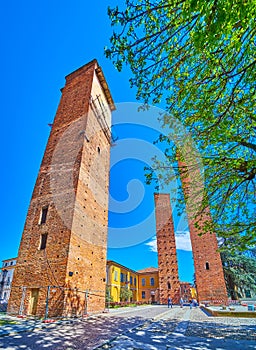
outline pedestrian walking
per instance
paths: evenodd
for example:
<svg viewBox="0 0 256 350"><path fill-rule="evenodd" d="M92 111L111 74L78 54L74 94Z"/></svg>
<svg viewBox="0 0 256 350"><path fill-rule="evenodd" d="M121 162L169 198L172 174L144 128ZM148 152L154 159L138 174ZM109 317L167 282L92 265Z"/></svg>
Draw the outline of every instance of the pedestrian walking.
<svg viewBox="0 0 256 350"><path fill-rule="evenodd" d="M184 302L182 296L180 299L180 306L182 309Z"/></svg>
<svg viewBox="0 0 256 350"><path fill-rule="evenodd" d="M197 300L195 299L193 299L193 305L196 309L197 305Z"/></svg>
<svg viewBox="0 0 256 350"><path fill-rule="evenodd" d="M168 298L168 308L170 308L171 307L172 309L172 300L170 296Z"/></svg>

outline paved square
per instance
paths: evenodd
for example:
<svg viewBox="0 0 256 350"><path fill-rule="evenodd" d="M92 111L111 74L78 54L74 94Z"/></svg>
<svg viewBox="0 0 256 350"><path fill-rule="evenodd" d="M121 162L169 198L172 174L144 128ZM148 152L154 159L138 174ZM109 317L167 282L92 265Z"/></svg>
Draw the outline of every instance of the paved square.
<svg viewBox="0 0 256 350"><path fill-rule="evenodd" d="M142 306L138 307L112 310L108 313L81 320L63 321L59 323L49 324L35 323L26 321L18 325L9 328L10 335L0 337L0 349L12 350L21 349L73 350L77 349L98 350L108 349L119 350L181 350L185 349L190 350L247 350L256 349L256 318L248 318L209 317L201 310L197 308L191 310L187 307L181 308L177 306L169 309L165 306ZM5 327L1 327L0 334L4 335Z"/></svg>

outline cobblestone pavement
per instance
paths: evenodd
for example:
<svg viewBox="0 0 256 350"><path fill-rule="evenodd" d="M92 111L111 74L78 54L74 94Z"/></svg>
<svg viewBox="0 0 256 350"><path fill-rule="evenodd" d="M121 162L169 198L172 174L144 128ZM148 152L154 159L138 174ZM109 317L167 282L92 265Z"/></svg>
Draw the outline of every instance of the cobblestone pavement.
<svg viewBox="0 0 256 350"><path fill-rule="evenodd" d="M256 319L208 317L199 309L194 309L175 307L169 309L165 306L150 306L133 308L122 310L114 310L107 314L83 320L77 320L71 323L53 324L48 324L46 328L0 337L0 349L12 350L21 349L73 350L77 349L86 350L98 349L125 350L147 350L207 350L211 349L220 350L247 350L256 349Z"/></svg>
<svg viewBox="0 0 256 350"><path fill-rule="evenodd" d="M125 349L132 350L181 350L185 349L190 350L207 350L211 349L226 350L243 350L256 349L256 319L243 318L209 317L203 311L198 308L191 310L188 308L182 308L174 307L162 316L161 319L148 322L132 330L110 342L98 348L99 349L121 350Z"/></svg>
<svg viewBox="0 0 256 350"><path fill-rule="evenodd" d="M58 324L43 324L44 328L36 328L39 324L33 326L29 332L27 323L25 321L22 329L18 326L8 327L10 326L0 328L7 328L10 335L0 337L0 349L14 350L19 349L42 349L57 350L64 349L66 350L81 349L89 350L94 349L108 341L129 330L140 325L157 316L167 311L166 305L157 307L152 306L148 307L127 308L126 310L114 310L110 313L81 320L76 320L70 323L65 322Z"/></svg>

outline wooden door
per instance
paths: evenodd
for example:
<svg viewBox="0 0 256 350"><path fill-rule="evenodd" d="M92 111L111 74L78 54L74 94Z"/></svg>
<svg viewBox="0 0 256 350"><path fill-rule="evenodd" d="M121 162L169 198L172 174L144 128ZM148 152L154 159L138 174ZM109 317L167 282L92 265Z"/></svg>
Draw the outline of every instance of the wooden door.
<svg viewBox="0 0 256 350"><path fill-rule="evenodd" d="M37 307L38 300L39 290L38 288L33 288L35 289L31 289L31 292L29 306L29 314L34 315L36 315Z"/></svg>

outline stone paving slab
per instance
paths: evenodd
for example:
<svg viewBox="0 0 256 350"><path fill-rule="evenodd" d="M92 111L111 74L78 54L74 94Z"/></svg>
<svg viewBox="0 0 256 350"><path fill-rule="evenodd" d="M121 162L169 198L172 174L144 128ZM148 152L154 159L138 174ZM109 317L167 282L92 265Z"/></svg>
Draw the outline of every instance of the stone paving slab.
<svg viewBox="0 0 256 350"><path fill-rule="evenodd" d="M0 326L0 337L3 336L13 335L19 333L30 331L32 331L36 329L51 328L59 324L69 324L75 322L71 319L64 319L60 321L58 321L58 320L53 323L45 323L41 321L43 320L29 319L21 319L16 317L8 316L2 316L1 319L4 320L8 321L11 323L4 325Z"/></svg>
<svg viewBox="0 0 256 350"><path fill-rule="evenodd" d="M126 349L133 350L230 350L249 350L256 349L256 324L255 319L238 318L209 317L198 308L191 310L187 307L181 308L177 306L170 309L164 306L138 308L137 311L129 310L113 314L109 313L80 320L51 324L44 324L45 328L35 328L28 332L24 331L10 336L0 337L0 349L9 350L19 350L23 348L29 350L88 350L105 349L122 350ZM20 321L25 325L25 321Z"/></svg>
<svg viewBox="0 0 256 350"><path fill-rule="evenodd" d="M143 342L136 341L128 336L121 336L116 340L115 340L109 345L104 345L106 346L101 348L104 349L123 350L141 350L139 349L148 350L166 350L166 347L161 345L161 341L159 338L159 342L155 344L151 344Z"/></svg>
<svg viewBox="0 0 256 350"><path fill-rule="evenodd" d="M119 337L113 341L97 349L104 349L119 350L123 349L136 350L152 349L179 350L231 350L249 350L256 349L256 321L246 318L242 319L218 318L210 317L203 313L199 308L191 310L187 308L180 309L174 308L164 314L164 317L160 320L148 322L141 326L134 329L123 336Z"/></svg>

